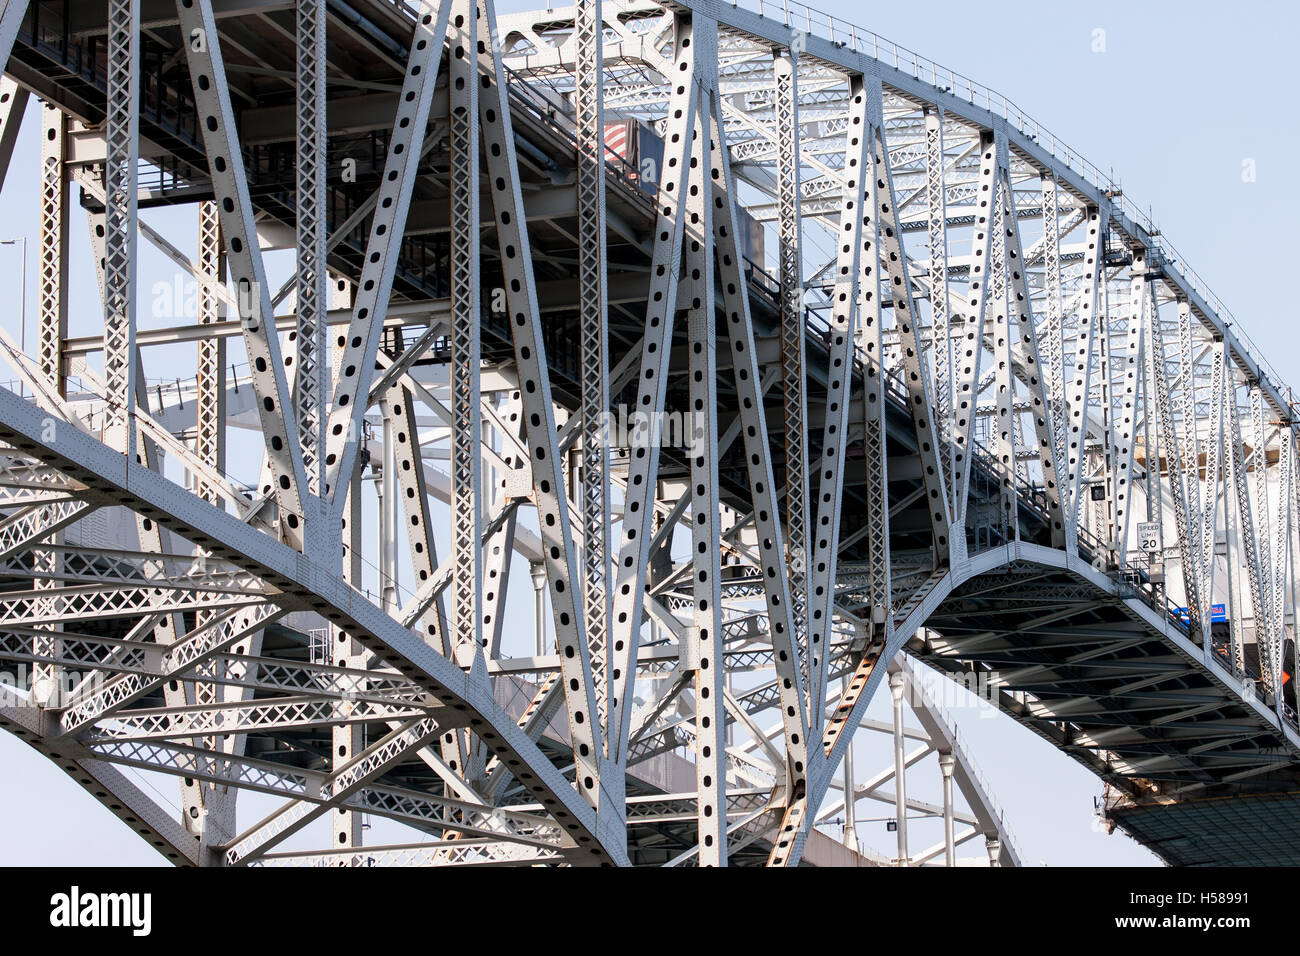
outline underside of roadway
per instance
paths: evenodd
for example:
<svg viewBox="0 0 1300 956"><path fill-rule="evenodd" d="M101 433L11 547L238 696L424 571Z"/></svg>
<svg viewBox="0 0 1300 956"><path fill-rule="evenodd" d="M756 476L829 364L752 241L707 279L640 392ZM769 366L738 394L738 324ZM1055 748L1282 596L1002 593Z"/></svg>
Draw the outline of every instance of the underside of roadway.
<svg viewBox="0 0 1300 956"><path fill-rule="evenodd" d="M967 542L970 559L936 574L931 565L931 535L911 420L895 386L888 410L888 464L897 643L931 667L964 678L971 672L995 674L1000 709L1093 771L1106 785L1105 815L1168 862L1180 864L1300 863L1300 737L1280 721L1271 702L1254 699L1211 649L1196 645L1147 583L1096 570L1087 541L1075 555L1051 547L1044 510L1032 489L1021 489L1018 537L1005 540L990 458L976 456ZM574 143L518 88L511 101L528 214L554 399L571 409L577 406L579 367L575 282L563 263L575 261ZM142 207L211 198L183 57L171 56L180 39L161 2L145 41L145 89L140 120L148 155L176 179L159 185ZM446 80L433 108L438 129L415 193L384 346L392 352L447 310L447 191ZM76 23L64 31L57 3L33 3L46 18L40 36L20 33L10 71L18 80L92 126L103 119L102 4L74 4ZM280 84L251 73L239 76L246 94L234 101L255 202L268 222L294 227L293 106ZM633 351L641 336L654 209L638 186L611 178L608 188L611 354ZM378 184L394 94L373 92L330 103L331 150L361 156L356 184L331 183L332 221L341 222ZM391 3L351 0L330 7L356 15L351 42L331 45L331 65L377 84L397 82L409 29ZM851 570L867 556L860 530L865 522L863 443L850 443L842 526L841 605L861 608ZM274 73L295 68L291 40L261 28L256 14L221 17L222 45ZM691 789L690 765L677 766L673 739L631 772L629 799L650 806L655 795ZM628 832L632 863L658 863L692 844L693 810L678 825L663 819ZM776 280L752 270L751 301L760 365L779 365ZM818 460L827 333L809 327L810 459ZM718 462L726 502L744 513L750 508L742 450L738 441ZM504 315L484 314L484 360L509 363L513 354ZM806 863L866 863L819 833L808 841ZM303 632L278 624L268 631L266 654L307 655ZM366 236L360 227L330 256L332 269L356 276ZM766 395L777 487L784 483L779 388ZM728 349L720 348L720 432L736 414ZM484 289L501 282L495 239L485 235L481 253ZM392 784L413 788L440 786L425 767L405 764ZM497 698L509 711L527 691L513 678L497 681ZM665 447L660 478L685 479L689 463ZM566 736L558 721L541 745L563 766ZM678 376L669 382L667 408L686 407L686 381ZM758 838L732 862L762 862L768 843ZM278 742L255 737L248 754L275 760ZM860 366L854 380L850 422L862 422ZM731 797L737 814L760 799L757 789ZM760 716L776 699L756 692L745 704ZM853 670L857 657L851 650L832 665L835 674ZM625 384L612 401L631 405L634 385ZM328 737L295 744L328 753ZM434 351L426 362L447 361Z"/></svg>

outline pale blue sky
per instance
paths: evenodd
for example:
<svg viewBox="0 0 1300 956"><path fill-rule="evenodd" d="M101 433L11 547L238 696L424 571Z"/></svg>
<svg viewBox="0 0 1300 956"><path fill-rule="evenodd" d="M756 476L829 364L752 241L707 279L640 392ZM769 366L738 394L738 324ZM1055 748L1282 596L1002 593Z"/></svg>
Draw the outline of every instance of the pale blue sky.
<svg viewBox="0 0 1300 956"><path fill-rule="evenodd" d="M1030 115L1122 183L1130 199L1153 210L1155 221L1220 296L1287 383L1300 383L1291 298L1281 286L1295 268L1290 258L1300 199L1286 172L1297 146L1295 43L1300 17L1292 3L1101 2L1027 5L1020 2L951 2L868 4L823 0L821 9L874 31L1005 94ZM999 716L987 719L960 717L963 736L992 785L1028 864L1130 865L1153 862L1153 856L1121 835L1105 836L1094 825L1091 802L1101 789L1095 778L1034 735ZM0 862L111 865L161 862L155 853L50 763L7 734L0 734ZM31 114L0 197L0 233L36 237L36 116ZM0 246L0 285L15 298L18 281L17 249ZM94 304L93 281L75 280L74 313ZM78 256L84 256L84 226L76 217L72 228ZM28 257L28 310L33 309L34 251ZM1255 160L1256 181L1242 182L1244 159ZM1105 53L1092 52L1097 29L1105 30ZM506 1L501 12L529 9L537 4ZM175 783L166 780L162 800L175 802ZM142 277L156 260L142 248Z"/></svg>

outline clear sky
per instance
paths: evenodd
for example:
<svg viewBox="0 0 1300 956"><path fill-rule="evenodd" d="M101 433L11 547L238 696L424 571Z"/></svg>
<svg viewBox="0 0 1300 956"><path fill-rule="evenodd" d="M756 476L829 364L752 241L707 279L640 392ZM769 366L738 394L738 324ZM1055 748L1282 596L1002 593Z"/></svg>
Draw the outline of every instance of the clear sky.
<svg viewBox="0 0 1300 956"><path fill-rule="evenodd" d="M1095 0L1086 4L1000 2L861 3L821 0L820 9L876 32L1007 95L1022 109L1115 178L1212 287L1288 384L1300 383L1291 300L1281 281L1293 272L1294 229L1300 218L1300 197L1285 172L1300 145L1295 103L1294 38L1300 28L1300 14L1292 3L1256 1L1248 4ZM958 711L960 729L1002 807L1027 864L1149 865L1155 858L1120 834L1104 835L1094 823L1093 800L1101 790L1095 778L1046 743L1003 717ZM0 863L113 864L161 863L160 858L53 765L7 734L0 738ZM29 238L27 308L34 309L38 115L29 116L0 198L0 233ZM0 245L0 286L16 299L19 276L18 248ZM93 318L94 284L74 277L74 327ZM84 264L84 226L74 209L73 237ZM538 6L525 0L505 0L497 9L509 13ZM147 290L152 257L142 246L141 283ZM176 802L175 782L164 781L159 801ZM1242 177L1246 160L1253 161L1254 181ZM18 321L10 317L4 326L16 334ZM863 824L884 831L883 821Z"/></svg>

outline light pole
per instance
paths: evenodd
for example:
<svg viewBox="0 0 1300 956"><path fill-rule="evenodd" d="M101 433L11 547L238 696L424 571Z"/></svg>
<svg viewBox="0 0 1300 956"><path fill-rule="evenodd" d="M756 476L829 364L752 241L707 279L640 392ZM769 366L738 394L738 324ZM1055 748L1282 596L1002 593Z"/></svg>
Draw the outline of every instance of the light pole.
<svg viewBox="0 0 1300 956"><path fill-rule="evenodd" d="M17 237L19 238L0 239L0 245L11 246L17 245L21 246L20 301L20 347L23 353L26 354L26 273L27 241L26 237ZM25 395L25 388L19 379L20 395Z"/></svg>

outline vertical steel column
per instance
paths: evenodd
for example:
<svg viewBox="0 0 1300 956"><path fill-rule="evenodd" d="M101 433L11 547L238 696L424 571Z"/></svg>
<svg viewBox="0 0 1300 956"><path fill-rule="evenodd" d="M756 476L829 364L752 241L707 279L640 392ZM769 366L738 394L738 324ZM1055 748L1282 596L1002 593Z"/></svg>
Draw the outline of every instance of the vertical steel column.
<svg viewBox="0 0 1300 956"><path fill-rule="evenodd" d="M381 427L381 443L380 466L377 482L376 552L378 565L377 589L380 606L390 615L398 614L399 602L397 590L398 556L396 533L398 525L397 456L392 415L384 415Z"/></svg>
<svg viewBox="0 0 1300 956"><path fill-rule="evenodd" d="M1244 557L1251 597L1251 607L1261 676L1267 690L1276 688L1282 646L1274 643L1264 592L1267 554L1262 553L1261 546L1267 539L1267 526L1261 534L1259 522L1267 518L1256 513L1251 501L1244 446L1247 435L1243 432L1235 385L1230 374L1226 377L1223 399L1227 404L1228 418L1225 438L1230 444L1231 453L1226 463L1231 473L1236 495L1239 545ZM1234 617L1245 617L1238 601ZM1258 388L1253 383L1249 388L1253 393Z"/></svg>
<svg viewBox="0 0 1300 956"><path fill-rule="evenodd" d="M497 494L491 501L492 514L505 510L506 516L501 527L487 537L484 548L482 577L483 589L481 616L482 632L480 639L489 659L499 658L506 613L506 602L512 565L518 510L503 499L498 480L496 480Z"/></svg>
<svg viewBox="0 0 1300 956"><path fill-rule="evenodd" d="M1198 427L1195 362L1192 339L1192 319L1189 302L1180 300L1178 314L1178 346L1180 409L1181 418L1180 427L1181 437L1178 441L1188 518L1187 537L1191 550L1192 563L1188 566L1198 591L1198 600L1194 606L1189 598L1188 609L1197 611L1196 628L1200 634L1199 610L1202 599L1208 604L1211 596L1199 594L1200 581L1201 479L1200 453L1201 441Z"/></svg>
<svg viewBox="0 0 1300 956"><path fill-rule="evenodd" d="M690 656L695 669L695 725L699 862L703 866L727 865L724 657L720 553L717 409L718 405L713 253L711 240L713 228L710 186L701 171L710 153L711 123L708 109L697 112L695 144L690 161L693 176L687 188L685 260L693 291L688 316L689 413L685 430L691 437L691 508L693 584L693 651Z"/></svg>
<svg viewBox="0 0 1300 956"><path fill-rule="evenodd" d="M1296 526L1300 521L1300 444L1294 432L1295 423L1290 417L1291 408L1288 408L1283 431L1289 432L1289 440L1283 444L1283 451L1288 457L1286 494L1289 510L1287 526L1287 547L1289 568L1281 572L1284 582L1288 583L1292 614L1292 632L1293 640L1300 636L1300 535Z"/></svg>
<svg viewBox="0 0 1300 956"><path fill-rule="evenodd" d="M1096 407L1101 417L1100 427L1101 449L1085 448L1084 457L1089 494L1085 508L1086 528L1108 548L1105 560L1110 561L1109 545L1114 525L1113 451L1114 447L1114 409L1112 403L1112 338L1117 334L1110 315L1110 282L1105 263L1105 250L1109 235L1103 231L1100 299L1096 328L1097 368L1097 395ZM1099 478L1105 492L1104 497L1093 500L1091 489L1097 485Z"/></svg>
<svg viewBox="0 0 1300 956"><path fill-rule="evenodd" d="M61 396L66 396L66 374L62 357L63 343L67 333L68 230L69 216L67 197L68 180L65 168L66 149L65 116L57 106L46 103L42 105L42 171L38 304L38 358L41 372Z"/></svg>
<svg viewBox="0 0 1300 956"><path fill-rule="evenodd" d="M863 77L855 74L848 81L850 115L846 134L843 205L832 302L821 457L817 464L818 493L811 542L813 547L808 589L810 672L810 733L821 734L830 654L830 645L848 433L848 420L853 368L854 315L859 305L862 253L874 254L874 208L865 204L867 171L872 149L869 108Z"/></svg>
<svg viewBox="0 0 1300 956"><path fill-rule="evenodd" d="M926 198L929 244L929 273L931 320L931 356L933 405L943 473L949 484L949 495L956 486L956 476L953 470L953 451L952 444L954 427L952 401L953 355L953 315L949 304L948 253L946 229L945 152L943 131L944 111L938 106L925 108L926 150Z"/></svg>
<svg viewBox="0 0 1300 956"><path fill-rule="evenodd" d="M1063 498L1066 521L1067 551L1072 555L1077 552L1078 526L1081 516L1080 488L1083 474L1087 440L1089 400L1097 312L1104 273L1102 248L1108 225L1106 213L1097 207L1089 207L1082 279L1083 287L1077 342L1073 351L1073 369L1065 388L1067 425L1065 443L1067 471Z"/></svg>
<svg viewBox="0 0 1300 956"><path fill-rule="evenodd" d="M1226 350L1223 340L1217 340L1211 346L1212 360L1210 394L1210 429L1207 443L1204 499L1201 507L1200 554L1200 584L1202 633L1209 635L1211 628L1211 610L1213 590L1213 574L1215 541L1217 537L1218 503L1221 492L1221 474L1225 438L1223 421L1227 392L1225 388L1226 372Z"/></svg>
<svg viewBox="0 0 1300 956"><path fill-rule="evenodd" d="M296 217L297 221L296 300L297 326L297 364L294 382L294 402L304 465L310 491L319 496L324 483L325 412L322 405L329 392L326 328L327 295L326 244L328 224L326 218L326 49L326 0L296 0L297 83L296 94L297 147Z"/></svg>
<svg viewBox="0 0 1300 956"><path fill-rule="evenodd" d="M803 305L800 193L800 149L798 73L798 50L790 49L787 57L777 56L772 64L775 78L774 109L776 125L779 233L781 330L780 334L783 383L783 414L786 481L787 556L790 579L791 614L811 707L820 707L814 693L815 680L808 631L809 600L808 587L808 515L809 484L807 451L806 338Z"/></svg>
<svg viewBox="0 0 1300 956"><path fill-rule="evenodd" d="M66 380L62 351L67 332L67 285L69 253L65 128L66 118L57 106L44 102L42 109L40 224L37 346L40 372L58 394L66 397ZM58 552L47 549L32 550L33 587L52 596L59 583L54 575L63 567ZM33 697L45 697L44 688L54 691L60 686L60 668L36 661L32 668ZM61 645L54 637L37 637L32 644L35 656L61 656ZM43 600L41 604L43 612L53 614L53 600ZM55 546L62 542L62 532L55 532L47 543ZM58 632L62 626L51 626L48 631ZM15 120L11 126L16 133L18 124Z"/></svg>
<svg viewBox="0 0 1300 956"><path fill-rule="evenodd" d="M1012 198L1004 211L1005 253L1008 281L1008 333L1020 346L1019 354L1012 348L1011 355L1016 377L1023 381L1029 393L1039 461L1050 520L1053 547L1064 547L1066 539L1057 433L1059 426L1052 412L1052 385L1046 380L1039 335L1041 326L1035 321L1018 223ZM1001 178L1006 195L1012 197L1009 165L1002 168ZM1055 340L1047 349L1057 351L1059 361L1059 311L1056 333L1048 332L1048 337Z"/></svg>
<svg viewBox="0 0 1300 956"><path fill-rule="evenodd" d="M1197 523L1192 504L1196 478L1187 474L1187 442L1180 439L1174 416L1163 331L1159 316L1155 314L1151 326L1154 355L1155 391L1159 407L1161 440L1168 454L1172 502L1174 507L1176 527L1190 628L1194 634L1201 635L1197 568L1195 556L1198 552L1193 535ZM1180 337L1188 307L1185 300L1179 300ZM1193 468L1199 466L1193 458Z"/></svg>
<svg viewBox="0 0 1300 956"><path fill-rule="evenodd" d="M922 471L936 566L949 562L951 521L945 483L938 456L930 391L923 361L923 345L905 252L902 245L902 231L884 133L881 99L877 97L873 104L876 189L875 196L878 220L879 254L886 267L890 300L902 358L902 376L908 395L908 406Z"/></svg>
<svg viewBox="0 0 1300 956"><path fill-rule="evenodd" d="M139 0L110 0L108 22L108 95L106 126L105 192L106 196L105 327L104 373L106 386L105 443L128 456L135 451L135 407L137 379L137 355L135 343L135 279L136 273L138 122L140 86L139 29L140 19Z"/></svg>
<svg viewBox="0 0 1300 956"><path fill-rule="evenodd" d="M516 155L510 108L490 0L479 0L479 26L484 38L479 55L480 68L488 77L479 90L479 113L504 276L515 356L518 367L536 508L543 543L564 686L569 730L573 740L579 793L591 805L599 804L601 758L604 754L587 635L581 619L583 605L573 594L571 584L579 580L574 552L551 391Z"/></svg>
<svg viewBox="0 0 1300 956"><path fill-rule="evenodd" d="M225 339L211 336L200 339L197 346L195 412L195 457L221 471L225 466ZM197 323L208 326L224 318L224 303L216 290L225 277L225 253L221 242L220 213L214 200L199 203ZM205 862L220 859L219 846L234 836L236 788L206 784L200 791L204 845L210 852L204 855ZM242 699L252 692L219 683L211 679L229 677L237 680L247 672L247 664L216 659L201 669L211 682L190 684L195 702L213 704L228 700ZM208 738L208 749L242 752L246 736ZM220 507L219 492L196 475L194 493ZM219 614L201 611L196 618L196 626L210 625ZM186 702L182 693L169 692L166 696L169 704ZM260 647L261 634L254 634L249 639L250 654ZM206 561L208 550L196 546L196 558ZM182 797L193 804L195 798L182 787ZM145 548L146 535L140 537Z"/></svg>
<svg viewBox="0 0 1300 956"><path fill-rule="evenodd" d="M864 353L863 384L863 428L868 559L871 644L884 643L892 624L892 597L888 476L885 407L885 366L880 285L878 239L880 221L875 217L880 189L873 144L863 172L865 183L863 206L873 219L862 229L859 268L861 275L858 303L858 344ZM868 128L868 140L874 144L875 128ZM842 705L836 712L836 720L842 720L844 709ZM872 93L879 96L879 87L873 84ZM869 653L864 661L874 660Z"/></svg>
<svg viewBox="0 0 1300 956"><path fill-rule="evenodd" d="M1278 637L1284 647L1286 638L1285 615L1285 603L1289 565L1292 559L1290 543L1294 536L1292 525L1293 518L1291 485L1293 480L1292 463L1292 426L1286 419L1290 409L1282 412L1283 418L1278 437L1279 454L1276 499L1274 518L1275 539L1272 552L1271 567L1273 581L1272 600L1272 612ZM1293 639L1295 635L1295 626L1293 622Z"/></svg>
<svg viewBox="0 0 1300 956"><path fill-rule="evenodd" d="M971 253L973 258L968 283L968 300L958 354L954 356L957 373L953 413L955 421L953 452L953 468L957 478L952 494L954 522L963 527L966 520L975 423L977 417L979 373L983 349L985 313L989 299L989 270L993 236L997 229L994 217L998 170L996 144L992 133L980 132L980 170L975 194L976 208ZM965 552L965 528L959 527L955 543L961 554Z"/></svg>
<svg viewBox="0 0 1300 956"><path fill-rule="evenodd" d="M844 792L844 812L845 816L844 835L844 843L846 847L858 853L860 849L857 834L857 814L856 781L853 750L851 742L844 754L842 762L842 784ZM847 673L841 683L841 695L848 690Z"/></svg>
<svg viewBox="0 0 1300 956"><path fill-rule="evenodd" d="M361 478L359 470L350 481L341 521L341 543L343 579L354 588L360 588L362 580L362 521ZM331 729L331 766L335 772L347 766L363 748L363 725L356 723L334 723ZM361 812L336 806L331 812L332 845L339 850L362 845L364 827ZM365 668L368 656L366 649L340 628L330 626L332 652L328 663L338 667L353 669Z"/></svg>
<svg viewBox="0 0 1300 956"><path fill-rule="evenodd" d="M583 592L584 618L591 655L599 717L608 724L612 673L608 665L609 587L609 511L606 498L609 485L607 418L609 407L608 368L608 328L606 304L605 152L603 120L603 55L604 27L601 0L577 0L575 10L576 61L574 98L577 151L577 204L581 386L581 491ZM607 756L614 756L618 746L606 735Z"/></svg>
<svg viewBox="0 0 1300 956"><path fill-rule="evenodd" d="M1237 675L1245 675L1244 658L1245 635L1242 573L1243 563L1243 537L1230 532L1235 527L1239 529L1244 525L1240 510L1236 506L1237 494L1225 495L1224 508L1224 519L1225 531L1224 552L1227 574L1227 616L1230 623L1230 645ZM1238 470L1235 466L1233 454L1228 454L1225 463L1225 478L1236 486ZM1256 637L1260 636L1257 628Z"/></svg>
<svg viewBox="0 0 1300 956"><path fill-rule="evenodd" d="M1268 498L1268 438L1265 425L1263 393L1259 381L1249 382L1249 391L1252 425L1252 461L1255 478L1254 526L1261 579L1260 587L1263 610L1255 613L1263 618L1274 654L1274 661L1279 679L1283 649L1281 621L1272 616L1272 591L1273 577L1271 572L1273 557L1271 539L1271 523Z"/></svg>
<svg viewBox="0 0 1300 956"><path fill-rule="evenodd" d="M1163 354L1157 355L1157 346L1153 328L1160 323L1159 305L1155 297L1153 280L1149 276L1142 293L1147 301L1142 312L1144 327L1143 334L1145 342L1142 393L1145 459L1147 521L1158 523L1159 565L1151 565L1152 579L1158 573L1163 583L1164 545L1163 492L1161 480L1161 461L1164 453L1159 439L1159 401L1156 395L1156 360L1163 364L1165 358Z"/></svg>
<svg viewBox="0 0 1300 956"><path fill-rule="evenodd" d="M411 568L417 588L424 588L432 582L438 569L413 392L399 379L387 388L379 402L387 436L384 458L385 475L392 475L391 484L386 480L380 506L382 523L394 528L399 523L405 527ZM456 658L454 639L448 640L450 632L439 596L433 595L419 617L421 635L425 642L450 659ZM439 746L443 759L453 770L463 771L466 765L466 736L461 730L452 727L440 735ZM383 562L387 568L396 568L396 541L381 537L381 547L391 547L395 552ZM455 586L455 567L453 563L453 590ZM472 653L476 644L466 647ZM400 499L400 510L393 499Z"/></svg>
<svg viewBox="0 0 1300 956"><path fill-rule="evenodd" d="M1003 532L1008 540L1018 537L1018 512L1015 482L1017 446L1014 423L1015 384L1008 304L1008 264L1007 260L1009 227L1014 215L1008 177L1003 174L1009 162L1005 137L997 134L995 144L998 161L998 176L994 191L994 208L987 283L990 311L986 311L985 331L992 338L994 365L994 383L996 418L994 452L1001 466L999 477L999 510L1004 523Z"/></svg>
<svg viewBox="0 0 1300 956"><path fill-rule="evenodd" d="M199 340L196 377L196 428L195 451L197 457L221 471L225 470L225 443L224 439L226 388L225 339L215 335ZM225 274L225 255L221 240L219 213L215 201L205 201L199 204L199 231L198 264L203 276L212 283L200 281L198 293L198 321L200 325L210 325L224 318L224 306L220 297L212 291L212 286L222 282ZM196 489L200 495L216 503L215 490L206 488L201 481Z"/></svg>
<svg viewBox="0 0 1300 956"><path fill-rule="evenodd" d="M801 808L806 797L809 758L817 754L807 748L808 706L803 690L803 675L794 631L784 539L779 519L766 420L764 415L747 289L736 238L735 197L721 104L711 77L712 124L716 134L711 138L710 177L712 184L714 242L738 400L766 603L775 658L788 768L787 822L782 831L797 830L802 823ZM768 864L780 864L791 844L780 837ZM792 807L798 820L790 820Z"/></svg>
<svg viewBox="0 0 1300 956"><path fill-rule="evenodd" d="M1039 342L1040 353L1046 352L1045 376L1054 441L1053 457L1059 473L1064 463L1066 425L1064 382L1064 352L1060 257L1060 227L1058 197L1055 179L1050 173L1043 173L1041 183L1043 233L1043 281L1046 318L1045 327L1046 342ZM1063 514L1067 502L1063 494L1062 499Z"/></svg>
<svg viewBox="0 0 1300 956"><path fill-rule="evenodd" d="M1144 315L1147 299L1146 248L1138 247L1133 250L1134 259L1129 286L1128 318L1125 341L1122 391L1118 397L1119 407L1113 421L1113 446L1112 469L1114 510L1113 549L1117 565L1122 566L1127 563L1127 546L1133 499L1132 478L1139 391L1139 376L1142 368L1145 326Z"/></svg>
<svg viewBox="0 0 1300 956"><path fill-rule="evenodd" d="M954 824L953 777L955 757L952 752L940 752L939 763L942 775L942 787L945 863L949 868L956 865Z"/></svg>
<svg viewBox="0 0 1300 956"><path fill-rule="evenodd" d="M906 753L904 728L903 697L906 685L904 674L899 671L889 675L889 684L893 702L892 710L893 722L894 755L895 811L897 834L897 861L899 866L907 866L909 861L907 825L907 804L905 779L906 769Z"/></svg>
<svg viewBox="0 0 1300 956"><path fill-rule="evenodd" d="M688 169L700 84L696 66L698 48L692 18L685 13L674 17L674 62L676 73L668 101L668 121L664 131L665 144L657 202L657 218L648 292L636 409L638 415L652 416L664 410L676 306L684 223L684 193L692 172L697 179L703 178L699 167ZM611 626L611 731L615 736L613 754L616 762L622 759L627 744L631 708L625 706L635 671L634 661L642 622L646 577L649 565L660 449L647 420L645 432L630 436L632 446L628 465Z"/></svg>
<svg viewBox="0 0 1300 956"><path fill-rule="evenodd" d="M469 666L481 645L482 625L481 434L479 256L479 146L477 61L478 9L472 2L457 3L449 27L451 54L449 58L451 162L450 175L451 213L451 364L450 368L451 442L451 491L454 653L462 666ZM414 436L415 421L412 415L406 424Z"/></svg>

